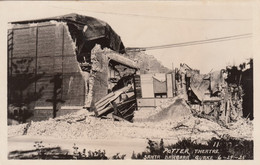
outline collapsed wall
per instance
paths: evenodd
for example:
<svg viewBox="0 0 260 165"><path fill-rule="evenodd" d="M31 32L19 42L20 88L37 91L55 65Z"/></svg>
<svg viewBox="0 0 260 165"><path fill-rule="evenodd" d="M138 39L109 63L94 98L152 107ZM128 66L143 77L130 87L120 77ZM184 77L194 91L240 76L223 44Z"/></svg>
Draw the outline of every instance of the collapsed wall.
<svg viewBox="0 0 260 165"><path fill-rule="evenodd" d="M133 84L133 76L136 72L135 63L133 63L130 59L127 64L127 59L122 57L110 49L106 48L102 49L100 45L96 45L91 52L91 68L87 71L82 70L81 75L82 73L85 83L85 108L94 108L94 103L99 100L110 92L123 88L129 84ZM131 61L133 66L133 68L125 65L131 65ZM85 66L80 63L79 62L79 66ZM124 58L121 61L120 58ZM121 63L126 63L124 64Z"/></svg>
<svg viewBox="0 0 260 165"><path fill-rule="evenodd" d="M91 106L92 98L100 98L106 94L108 89L107 80L108 60L101 55L94 53L91 57L91 51L96 44L100 44L101 48L107 47L117 52L124 52L124 46L120 38L107 23L94 18L75 14L36 20L13 22L13 27L8 30L8 101L10 117L21 122L25 122L29 118L40 120L58 116L75 110L80 109L84 106ZM23 111L24 107L30 111L25 120ZM101 70L94 68L101 64ZM95 61L101 62L99 65Z"/></svg>
<svg viewBox="0 0 260 165"><path fill-rule="evenodd" d="M177 96L171 99L165 99L159 107L158 105L155 109L144 112L145 110L136 112L135 122L143 122L148 121L152 122L169 120L182 122L183 119L191 114L194 119L203 118L217 123L224 128L230 128L242 122L243 123L248 126L252 124L248 119L254 110L252 109L253 105L253 77L252 73L253 69L252 66L248 69L239 68L234 66L219 71L211 72L207 74L202 74L197 70L192 69L185 64L181 64L179 69L175 70L175 86ZM248 64L252 65L250 61Z"/></svg>
<svg viewBox="0 0 260 165"><path fill-rule="evenodd" d="M97 51L101 50L100 46L96 46L98 47L93 48L91 54L91 64L92 62L91 68L89 72L83 71L82 73L85 83L85 105L83 105L87 108L89 108L93 107L93 103L97 101L107 94L108 90L108 82L107 84L108 77L107 72L108 74L108 60L106 56L100 52Z"/></svg>
<svg viewBox="0 0 260 165"><path fill-rule="evenodd" d="M181 87L177 87L178 91L177 93L183 95L183 98L187 100L191 107L191 109L195 116L202 117L215 121L222 125L227 125L230 123L235 122L239 120L244 117L249 117L244 115L246 111L250 111L244 105L245 99L244 95L246 92L248 97L248 89L245 85L245 81L252 82L251 79L247 80L246 81L244 77L248 78L250 76L246 76L244 71L240 70L236 67L229 68L218 71L213 72L206 74L200 74L196 71L184 65L181 65L180 69L177 73L179 83L175 83ZM251 96L251 102L253 99ZM247 92L244 91L246 88Z"/></svg>

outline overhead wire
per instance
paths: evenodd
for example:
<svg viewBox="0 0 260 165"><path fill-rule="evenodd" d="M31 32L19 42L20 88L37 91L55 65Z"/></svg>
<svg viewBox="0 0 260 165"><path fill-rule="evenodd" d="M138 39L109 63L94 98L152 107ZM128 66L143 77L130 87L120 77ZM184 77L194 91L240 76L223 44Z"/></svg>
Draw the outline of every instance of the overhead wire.
<svg viewBox="0 0 260 165"><path fill-rule="evenodd" d="M228 41L232 40L236 40L241 39L248 38L252 37L252 33L244 33L246 34L241 34L237 35L229 36L222 37L209 39L203 40L191 41L179 43L170 44L162 45L151 46L145 47L129 47L125 49L128 51L143 51L150 50L163 49L176 47L180 47L196 45L213 43L220 42ZM138 14L126 13L122 13L110 12L91 10L81 10L77 9L60 7L56 6L49 6L51 7L63 9L72 10L89 12L105 14L122 15L140 17L145 17L163 19L172 19L177 20L204 21L248 21L252 19L242 19L226 18L222 18L220 19L216 18L212 19L204 18L188 18L168 17L163 16L147 15Z"/></svg>
<svg viewBox="0 0 260 165"><path fill-rule="evenodd" d="M188 42L177 43L164 45L151 46L147 47L130 47L126 48L128 52L129 51L141 51L150 50L161 49L177 47L189 46L196 45L212 43L219 42L234 40L248 38L252 37L252 33L248 33L244 34L230 36L214 38L205 40L190 41Z"/></svg>
<svg viewBox="0 0 260 165"><path fill-rule="evenodd" d="M70 8L55 6L48 6L50 7L62 9L71 10L80 11L96 13L104 14L117 15L127 16L140 17L152 18L161 19L171 20L194 21L248 21L252 20L248 18L193 18L175 17L160 16L152 15L138 14L132 13L126 13L108 12L104 11L90 10L86 9L82 10L78 9Z"/></svg>

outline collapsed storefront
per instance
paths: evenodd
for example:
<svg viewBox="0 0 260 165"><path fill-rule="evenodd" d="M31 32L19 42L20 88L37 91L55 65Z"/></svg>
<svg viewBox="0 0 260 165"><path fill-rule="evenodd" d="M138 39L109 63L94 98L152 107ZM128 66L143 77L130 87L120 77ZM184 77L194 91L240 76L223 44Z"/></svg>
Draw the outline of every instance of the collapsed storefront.
<svg viewBox="0 0 260 165"><path fill-rule="evenodd" d="M138 69L137 64L131 60L124 57L120 54L125 52L123 43L120 38L107 23L95 18L73 14L43 19L14 22L11 23L12 27L8 31L8 118L21 122L25 122L29 120L40 120L58 116L80 109L85 108L89 110L94 110L93 105L99 100L110 92L115 91L129 85L133 85L133 77Z"/></svg>
<svg viewBox="0 0 260 165"><path fill-rule="evenodd" d="M206 118L214 121L224 126L229 123L234 122L238 120L243 117L247 118L252 115L253 109L249 107L242 104L249 101L252 105L253 95L252 89L253 85L253 74L248 75L246 72L252 71L253 69L250 63L252 63L252 58L248 64L251 66L248 69L234 66L232 67L228 67L220 71L211 72L207 74L199 74L199 72L183 65L182 64L178 72L180 76L179 80L182 85L185 86L185 92L183 92L185 98L190 106L192 111L195 116ZM245 95L250 98L244 98Z"/></svg>

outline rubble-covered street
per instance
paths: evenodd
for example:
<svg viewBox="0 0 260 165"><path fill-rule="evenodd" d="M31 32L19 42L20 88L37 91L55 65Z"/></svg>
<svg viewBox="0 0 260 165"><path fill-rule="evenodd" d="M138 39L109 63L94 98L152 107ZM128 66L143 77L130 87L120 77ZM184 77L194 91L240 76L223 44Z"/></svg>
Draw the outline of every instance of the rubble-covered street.
<svg viewBox="0 0 260 165"><path fill-rule="evenodd" d="M50 119L45 121L35 122L28 124L24 124L8 126L9 151L20 150L32 150L34 142L43 141L44 147L53 146L58 146L64 149L68 149L70 153L73 153L73 144L76 144L81 150L84 148L94 151L99 149L106 150L107 156L111 157L117 153L126 154L126 159L130 159L133 152L141 152L146 149L147 139L158 140L163 139L166 144L173 144L183 139L189 139L194 140L198 143L205 144L213 137L220 138L226 138L231 137L243 140L253 140L253 124L251 120L242 119L234 123L230 124L228 128L223 127L215 122L206 119L194 117L189 108L182 99L178 98L167 102L155 109L142 109L138 111L135 111L135 119L133 123L126 121L115 121L108 119L97 118L91 113L84 110L59 117L55 119ZM177 105L173 105L177 102Z"/></svg>
<svg viewBox="0 0 260 165"><path fill-rule="evenodd" d="M180 105L174 107L166 112L160 106L153 110L147 110L143 109L135 112L135 119L133 123L125 121L113 121L109 119L95 118L93 114L84 110L59 117L55 119L50 119L45 121L33 122L26 128L28 124L24 124L8 126L8 137L23 135L25 131L27 136L47 136L64 139L76 139L80 138L89 139L144 139L148 138L151 139L173 139L192 138L202 142L213 137L219 137L227 135L234 137L246 139L252 139L253 124L250 120L242 119L234 123L230 124L229 128L225 128L214 122L201 118L193 117L193 116L187 106L183 109L184 104L182 100ZM171 104L168 102L164 106L169 105ZM144 119L143 116L147 116ZM176 100L175 98L172 102Z"/></svg>

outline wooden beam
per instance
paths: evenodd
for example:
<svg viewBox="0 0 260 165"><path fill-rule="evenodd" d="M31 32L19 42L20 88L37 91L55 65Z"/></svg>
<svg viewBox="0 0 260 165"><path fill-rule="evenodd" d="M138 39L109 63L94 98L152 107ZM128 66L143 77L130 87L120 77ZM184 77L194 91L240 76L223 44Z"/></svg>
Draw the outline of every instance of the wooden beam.
<svg viewBox="0 0 260 165"><path fill-rule="evenodd" d="M115 100L123 93L127 91L132 87L128 86L126 87L125 87L114 92L111 92L111 93L107 95L96 103L95 104L97 111L102 111L107 105Z"/></svg>
<svg viewBox="0 0 260 165"><path fill-rule="evenodd" d="M129 121L114 114L113 116L115 120L116 119L120 121L125 121L129 122Z"/></svg>
<svg viewBox="0 0 260 165"><path fill-rule="evenodd" d="M129 110L132 110L130 109L136 105L137 104L132 104L129 108L121 112L124 112L122 113L123 117L128 111L129 113Z"/></svg>

